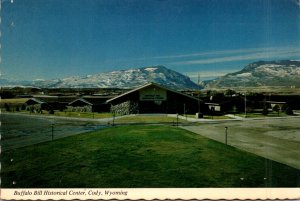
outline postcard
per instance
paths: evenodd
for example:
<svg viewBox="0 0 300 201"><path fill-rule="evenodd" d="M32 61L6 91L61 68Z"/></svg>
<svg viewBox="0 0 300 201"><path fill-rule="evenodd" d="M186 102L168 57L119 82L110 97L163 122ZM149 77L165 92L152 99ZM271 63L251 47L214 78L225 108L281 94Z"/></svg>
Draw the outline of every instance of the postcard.
<svg viewBox="0 0 300 201"><path fill-rule="evenodd" d="M179 199L183 200L262 199L300 199L300 4L299 0L132 0L1 0L0 40L1 150L1 200L109 200L114 199L127 200Z"/></svg>

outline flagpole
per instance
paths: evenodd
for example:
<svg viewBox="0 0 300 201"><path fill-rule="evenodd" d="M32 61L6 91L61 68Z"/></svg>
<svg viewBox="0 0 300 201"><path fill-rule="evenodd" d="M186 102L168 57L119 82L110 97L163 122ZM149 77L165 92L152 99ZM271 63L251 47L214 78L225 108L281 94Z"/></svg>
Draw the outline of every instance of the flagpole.
<svg viewBox="0 0 300 201"><path fill-rule="evenodd" d="M201 112L200 99L200 75L198 72L198 110L199 116Z"/></svg>

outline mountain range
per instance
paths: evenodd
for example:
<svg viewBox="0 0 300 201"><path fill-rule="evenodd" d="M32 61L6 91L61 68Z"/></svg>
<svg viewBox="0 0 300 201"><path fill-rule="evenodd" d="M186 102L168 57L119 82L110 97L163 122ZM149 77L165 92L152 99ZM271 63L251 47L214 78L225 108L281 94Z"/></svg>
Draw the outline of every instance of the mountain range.
<svg viewBox="0 0 300 201"><path fill-rule="evenodd" d="M126 89L135 88L150 82L154 82L161 85L175 89L195 89L199 86L191 81L189 77L167 68L163 66L153 66L149 67L135 68L126 70L114 71L104 73L100 73L92 75L82 76L74 76L61 79L44 80L24 81L12 81L0 79L0 85L5 86L12 85L41 87L39 88L122 88Z"/></svg>
<svg viewBox="0 0 300 201"><path fill-rule="evenodd" d="M128 89L135 88L150 82L153 82L170 88L183 90L186 89L198 89L198 85L192 81L191 81L189 77L177 72L162 66L149 66L151 67L134 68L126 70L114 71L83 76L74 76L61 79L25 81L15 81L3 79L0 79L0 86L18 86L48 88L119 88ZM260 61L248 64L241 70L237 72L227 74L210 81L203 81L201 87L210 88L220 88L243 87L278 86L300 86L300 61L286 60L279 61Z"/></svg>
<svg viewBox="0 0 300 201"><path fill-rule="evenodd" d="M300 87L300 61L288 60L282 60L280 61L260 61L252 63L246 66L240 71L232 73L227 74L216 79L206 83L206 88L220 88L241 87L245 86L246 87L274 86L295 86Z"/></svg>

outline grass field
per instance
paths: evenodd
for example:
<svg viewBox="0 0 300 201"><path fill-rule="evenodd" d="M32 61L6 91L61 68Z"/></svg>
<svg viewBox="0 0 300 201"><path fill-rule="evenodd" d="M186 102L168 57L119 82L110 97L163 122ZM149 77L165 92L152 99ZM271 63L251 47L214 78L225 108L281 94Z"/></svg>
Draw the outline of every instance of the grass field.
<svg viewBox="0 0 300 201"><path fill-rule="evenodd" d="M120 118L115 120L115 123L168 123L172 124L177 122L177 118L171 117L166 116L168 115L155 115L157 116L151 115L138 115L136 116L129 116ZM188 122L185 120L181 120L183 119L178 118L178 122Z"/></svg>
<svg viewBox="0 0 300 201"><path fill-rule="evenodd" d="M4 106L4 104L8 104L10 107L14 107L19 106L19 107L24 104L28 99L29 101L29 98L14 98L12 99L0 99L0 107L3 108Z"/></svg>
<svg viewBox="0 0 300 201"><path fill-rule="evenodd" d="M69 137L13 150L1 153L1 162L2 166L1 175L1 188L16 187L20 188L29 187L42 188L51 187L100 187L104 188L111 187L263 187L267 186L278 187L300 187L300 171L296 169L277 163L200 136L196 134L171 126L132 126L119 126Z"/></svg>

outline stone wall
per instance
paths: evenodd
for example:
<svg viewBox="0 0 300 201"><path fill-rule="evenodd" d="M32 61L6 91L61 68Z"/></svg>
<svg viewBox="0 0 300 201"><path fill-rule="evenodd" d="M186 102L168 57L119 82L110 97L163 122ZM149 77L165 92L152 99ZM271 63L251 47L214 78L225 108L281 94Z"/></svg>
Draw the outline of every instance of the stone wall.
<svg viewBox="0 0 300 201"><path fill-rule="evenodd" d="M116 115L124 115L135 114L139 113L138 104L138 103L130 101L125 101L127 102L119 103L121 104L111 106L111 113L112 113Z"/></svg>
<svg viewBox="0 0 300 201"><path fill-rule="evenodd" d="M68 111L75 112L92 112L92 106L79 106L75 107L69 106L67 108Z"/></svg>

